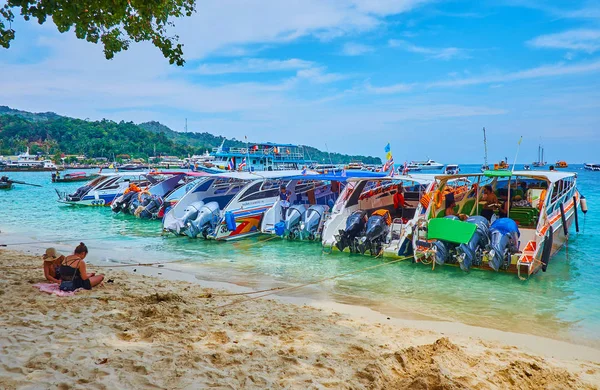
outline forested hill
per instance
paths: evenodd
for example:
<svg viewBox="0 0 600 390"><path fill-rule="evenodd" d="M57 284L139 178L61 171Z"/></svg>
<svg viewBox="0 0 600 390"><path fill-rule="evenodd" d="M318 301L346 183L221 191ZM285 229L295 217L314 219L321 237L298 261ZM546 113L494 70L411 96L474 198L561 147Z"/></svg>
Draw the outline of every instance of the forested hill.
<svg viewBox="0 0 600 390"><path fill-rule="evenodd" d="M116 122L108 120L92 121L66 117L51 112L43 113L34 113L12 109L5 106L0 106L0 155L8 155L20 153L29 147L32 154L39 151L52 155L61 154L82 154L91 157L110 157L114 155L127 154L133 157L145 158L156 155L175 155L181 157L193 154L199 154L218 146L225 140L225 146L245 146L243 142L208 133L184 132L176 132L156 121L138 124L131 122ZM381 164L380 158L360 156L352 156L331 152L332 163L345 163L356 160L371 164ZM305 147L307 157L319 162L330 161L329 154L312 147Z"/></svg>

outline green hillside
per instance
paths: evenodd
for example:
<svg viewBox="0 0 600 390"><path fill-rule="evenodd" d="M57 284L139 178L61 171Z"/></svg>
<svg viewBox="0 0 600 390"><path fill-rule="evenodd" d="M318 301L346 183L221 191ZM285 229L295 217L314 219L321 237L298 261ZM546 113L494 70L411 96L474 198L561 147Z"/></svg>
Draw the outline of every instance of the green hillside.
<svg viewBox="0 0 600 390"><path fill-rule="evenodd" d="M176 132L156 121L137 124L130 122L116 122L108 120L91 121L61 116L52 112L42 113L34 113L12 109L5 106L0 106L0 155L8 155L20 153L30 146L30 153L42 152L49 155L70 154L84 155L88 157L108 157L125 154L138 158L145 158L156 155L173 155L184 157L193 154L199 154L218 146L225 140L225 146L245 146L243 142L208 133L184 132ZM305 147L306 157L319 162L323 161L337 163L347 163L354 160L359 160L371 164L381 164L380 158L360 156L352 156L336 153L329 154L312 147Z"/></svg>

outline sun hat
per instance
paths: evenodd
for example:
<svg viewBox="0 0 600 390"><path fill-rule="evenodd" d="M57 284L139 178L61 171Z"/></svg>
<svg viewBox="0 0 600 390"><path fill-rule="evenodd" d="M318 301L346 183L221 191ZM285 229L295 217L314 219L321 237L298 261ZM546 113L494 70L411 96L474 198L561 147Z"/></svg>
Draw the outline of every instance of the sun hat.
<svg viewBox="0 0 600 390"><path fill-rule="evenodd" d="M61 254L57 252L55 248L47 248L44 255L43 254L43 259L46 263L46 261L50 262L51 261L55 261L59 256L60 258Z"/></svg>

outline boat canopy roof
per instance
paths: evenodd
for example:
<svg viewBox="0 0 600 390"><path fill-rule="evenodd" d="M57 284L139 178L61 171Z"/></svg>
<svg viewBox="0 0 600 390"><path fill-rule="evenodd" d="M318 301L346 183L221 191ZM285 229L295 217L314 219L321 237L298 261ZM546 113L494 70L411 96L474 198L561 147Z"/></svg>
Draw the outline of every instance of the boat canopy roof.
<svg viewBox="0 0 600 390"><path fill-rule="evenodd" d="M346 171L345 176L340 172L338 173L324 174L311 170L307 170L303 175L303 170L284 170L282 171L266 171L244 172L229 172L212 174L206 175L212 177L229 178L241 180L254 180L275 179L304 180L308 179L321 180L338 181L343 182L361 178L384 178L386 174L370 172L362 171Z"/></svg>
<svg viewBox="0 0 600 390"><path fill-rule="evenodd" d="M364 174L362 177L358 177L348 178L348 182L356 182L364 180L394 181L404 180L407 181L412 181L421 184L428 184L434 181L440 175L428 174L422 174L400 175L388 176L381 174L370 172L361 172Z"/></svg>
<svg viewBox="0 0 600 390"><path fill-rule="evenodd" d="M538 180L546 180L553 183L568 177L573 177L577 174L573 172L557 171L534 171L530 170L522 171L514 171L502 170L494 171L490 170L483 173L468 173L453 175L438 175L434 178L438 180L447 180L468 177L492 177L507 178L515 176L532 178Z"/></svg>

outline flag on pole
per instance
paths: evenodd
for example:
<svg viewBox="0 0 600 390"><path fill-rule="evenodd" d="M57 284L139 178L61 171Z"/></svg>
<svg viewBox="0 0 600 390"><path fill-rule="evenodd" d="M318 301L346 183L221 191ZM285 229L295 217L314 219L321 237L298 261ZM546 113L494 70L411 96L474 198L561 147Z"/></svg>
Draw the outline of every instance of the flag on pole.
<svg viewBox="0 0 600 390"><path fill-rule="evenodd" d="M391 167L391 171L390 175L393 175L395 170L394 169L394 163L393 156L392 156L390 143L388 143L385 147L384 149L386 153L386 161L383 167L382 171L386 173L390 171Z"/></svg>
<svg viewBox="0 0 600 390"><path fill-rule="evenodd" d="M229 160L228 165L228 169L230 170L234 170L234 161L233 157Z"/></svg>
<svg viewBox="0 0 600 390"><path fill-rule="evenodd" d="M246 161L246 157L244 157L242 161L239 165L238 168L240 171L243 170L244 166L245 168L247 164Z"/></svg>
<svg viewBox="0 0 600 390"><path fill-rule="evenodd" d="M408 168L407 161L405 161L403 167L402 173L403 175L407 175L409 171Z"/></svg>

